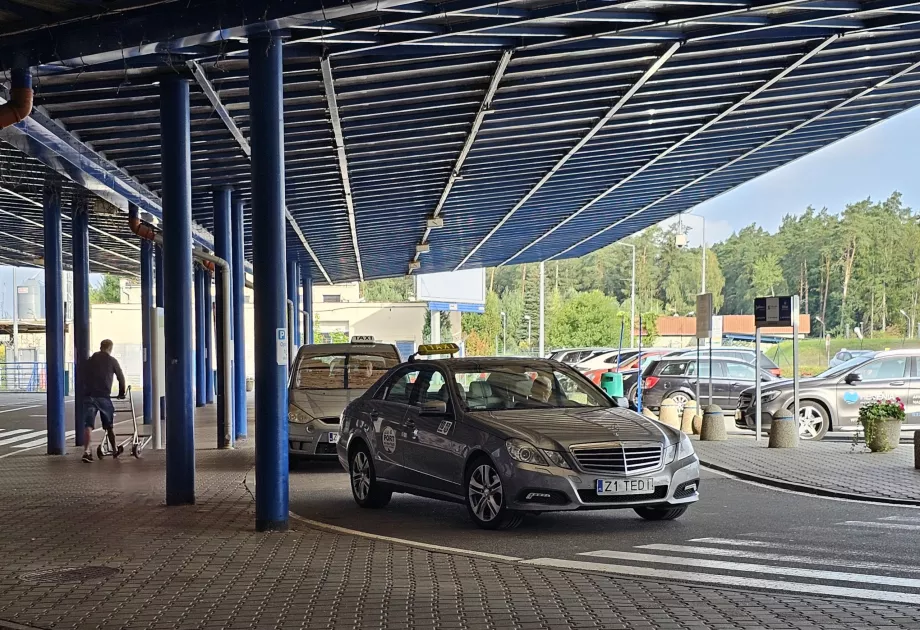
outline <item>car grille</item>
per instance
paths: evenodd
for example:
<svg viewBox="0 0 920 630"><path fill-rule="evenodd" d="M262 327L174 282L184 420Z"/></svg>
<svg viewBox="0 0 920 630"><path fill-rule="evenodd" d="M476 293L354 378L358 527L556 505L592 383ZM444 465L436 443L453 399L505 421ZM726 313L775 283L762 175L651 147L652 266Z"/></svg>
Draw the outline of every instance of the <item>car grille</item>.
<svg viewBox="0 0 920 630"><path fill-rule="evenodd" d="M752 406L754 396L750 393L742 393L739 398L739 408L744 409Z"/></svg>
<svg viewBox="0 0 920 630"><path fill-rule="evenodd" d="M570 449L580 468L587 472L615 474L633 474L658 469L662 464L662 446L658 444L636 444L609 443L605 444L575 446Z"/></svg>
<svg viewBox="0 0 920 630"><path fill-rule="evenodd" d="M638 495L598 495L595 490L591 489L578 490L579 497L583 503L634 503L640 501L645 501L663 499L667 496L668 486L666 485L655 486L655 490L653 493Z"/></svg>

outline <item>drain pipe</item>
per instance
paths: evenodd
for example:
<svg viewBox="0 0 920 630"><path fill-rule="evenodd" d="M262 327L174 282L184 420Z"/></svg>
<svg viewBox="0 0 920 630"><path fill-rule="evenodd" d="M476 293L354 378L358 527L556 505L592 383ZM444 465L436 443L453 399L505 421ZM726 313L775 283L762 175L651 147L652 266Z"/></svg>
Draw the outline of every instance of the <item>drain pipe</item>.
<svg viewBox="0 0 920 630"><path fill-rule="evenodd" d="M32 77L28 70L14 69L11 73L11 88L9 94L10 100L4 104L0 106L0 129L4 128L19 122L28 117L32 111L33 101Z"/></svg>
<svg viewBox="0 0 920 630"><path fill-rule="evenodd" d="M232 316L231 309L225 306L221 308L223 328L225 332L221 340L223 356L227 358L223 363L222 375L223 385L218 393L225 398L224 430L225 434L224 444L230 449L233 444L234 429L233 412L234 408L232 399L233 385L232 359L233 343L229 333L232 329ZM232 296L230 264L226 261L197 247L193 249L193 257L211 271L220 268L222 288L224 296ZM152 241L162 247L163 243L163 236L149 225L142 223L136 212L130 212L129 217L129 226L133 233L139 237Z"/></svg>

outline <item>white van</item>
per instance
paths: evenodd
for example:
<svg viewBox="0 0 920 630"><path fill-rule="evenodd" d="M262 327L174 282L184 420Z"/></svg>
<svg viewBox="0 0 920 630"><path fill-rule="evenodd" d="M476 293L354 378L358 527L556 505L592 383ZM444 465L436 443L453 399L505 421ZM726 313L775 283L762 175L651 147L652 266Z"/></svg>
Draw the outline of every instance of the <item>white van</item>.
<svg viewBox="0 0 920 630"><path fill-rule="evenodd" d="M361 395L391 368L399 364L401 360L396 347L390 344L375 343L372 338L352 338L352 343L305 345L299 348L289 379L289 458L337 458L336 445L339 434L340 415L351 401Z"/></svg>

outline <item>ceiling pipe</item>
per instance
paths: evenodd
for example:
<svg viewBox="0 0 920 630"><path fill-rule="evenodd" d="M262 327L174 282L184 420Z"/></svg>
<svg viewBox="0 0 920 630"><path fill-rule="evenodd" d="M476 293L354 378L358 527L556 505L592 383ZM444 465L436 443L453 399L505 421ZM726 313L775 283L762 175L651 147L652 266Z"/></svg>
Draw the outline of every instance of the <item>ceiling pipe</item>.
<svg viewBox="0 0 920 630"><path fill-rule="evenodd" d="M32 77L28 70L14 69L11 73L11 88L9 94L10 98L8 102L0 106L0 129L10 126L21 121L29 116L32 110L33 102Z"/></svg>

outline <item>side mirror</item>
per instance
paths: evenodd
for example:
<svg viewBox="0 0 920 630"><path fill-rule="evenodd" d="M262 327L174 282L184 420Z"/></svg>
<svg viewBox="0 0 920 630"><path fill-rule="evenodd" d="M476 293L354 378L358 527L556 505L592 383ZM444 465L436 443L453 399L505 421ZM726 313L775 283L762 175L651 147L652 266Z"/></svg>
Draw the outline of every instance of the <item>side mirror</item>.
<svg viewBox="0 0 920 630"><path fill-rule="evenodd" d="M845 380L846 384L851 385L862 381L861 375L857 373L851 373L846 376Z"/></svg>
<svg viewBox="0 0 920 630"><path fill-rule="evenodd" d="M447 414L447 403L443 401L428 401L420 404L420 413L423 415L443 415Z"/></svg>

